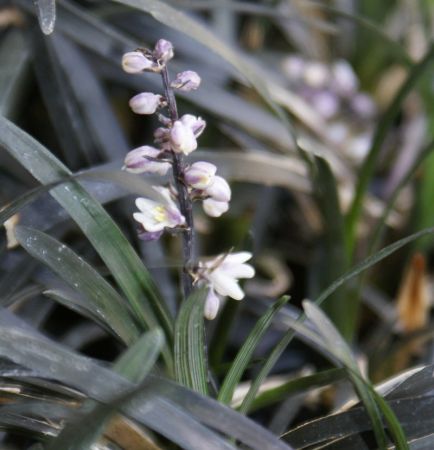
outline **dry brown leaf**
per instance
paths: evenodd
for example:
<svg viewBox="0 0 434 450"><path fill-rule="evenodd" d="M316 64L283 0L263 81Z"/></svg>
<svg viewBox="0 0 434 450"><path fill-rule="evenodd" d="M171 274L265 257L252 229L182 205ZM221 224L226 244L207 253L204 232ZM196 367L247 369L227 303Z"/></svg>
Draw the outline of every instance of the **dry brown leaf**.
<svg viewBox="0 0 434 450"><path fill-rule="evenodd" d="M426 271L426 264L425 257L420 253L416 253L412 258L406 270L399 289L397 299L398 322L400 330L405 333L417 330L422 328L428 323L429 305L429 295Z"/></svg>

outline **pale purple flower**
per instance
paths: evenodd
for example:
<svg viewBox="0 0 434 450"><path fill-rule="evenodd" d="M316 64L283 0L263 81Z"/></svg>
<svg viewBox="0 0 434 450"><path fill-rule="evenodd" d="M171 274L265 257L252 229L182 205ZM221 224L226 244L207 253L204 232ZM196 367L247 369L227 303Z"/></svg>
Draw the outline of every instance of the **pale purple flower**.
<svg viewBox="0 0 434 450"><path fill-rule="evenodd" d="M282 66L283 71L286 73L291 81L298 81L302 78L305 67L305 62L300 56L296 55L291 55L284 60Z"/></svg>
<svg viewBox="0 0 434 450"><path fill-rule="evenodd" d="M174 51L173 46L171 42L164 39L160 39L155 45L153 54L155 59L159 61L160 63L165 64L171 59L172 59L174 55Z"/></svg>
<svg viewBox="0 0 434 450"><path fill-rule="evenodd" d="M193 115L189 114L184 114L179 120L186 126L192 129L193 132L195 137L197 138L201 135L205 128L206 124L206 123L201 117L197 117Z"/></svg>
<svg viewBox="0 0 434 450"><path fill-rule="evenodd" d="M134 113L141 114L151 114L155 113L157 109L162 103L162 96L151 93L140 93L130 99L129 104Z"/></svg>
<svg viewBox="0 0 434 450"><path fill-rule="evenodd" d="M185 179L189 186L193 188L202 190L206 188L212 184L217 169L216 166L208 162L203 161L199 161L194 163L186 169L185 174Z"/></svg>
<svg viewBox="0 0 434 450"><path fill-rule="evenodd" d="M219 308L220 304L220 300L218 296L215 292L213 288L210 285L208 292L204 305L204 317L209 320L214 320L217 315Z"/></svg>
<svg viewBox="0 0 434 450"><path fill-rule="evenodd" d="M181 120L175 121L171 130L170 131L170 142L174 151L178 153L184 153L186 156L197 148L197 141L192 128L184 124Z"/></svg>
<svg viewBox="0 0 434 450"><path fill-rule="evenodd" d="M164 176L171 167L170 163L162 161L156 161L161 152L160 150L150 146L141 146L127 153L124 163L125 163L125 169L132 173L154 173Z"/></svg>
<svg viewBox="0 0 434 450"><path fill-rule="evenodd" d="M330 73L328 68L323 63L316 61L306 62L305 69L303 75L304 82L309 86L315 88L321 88L325 86L329 81Z"/></svg>
<svg viewBox="0 0 434 450"><path fill-rule="evenodd" d="M164 203L144 198L137 198L135 202L139 212L133 214L134 219L140 223L145 231L153 233L162 231L165 228L175 228L185 224L185 219L171 196L169 188L159 187L155 187L153 188L164 197L165 201Z"/></svg>
<svg viewBox="0 0 434 450"><path fill-rule="evenodd" d="M204 190L204 194L210 197L214 200L220 202L229 202L231 198L231 190L229 185L225 179L219 176L215 176L213 182Z"/></svg>
<svg viewBox="0 0 434 450"><path fill-rule="evenodd" d="M199 267L202 277L206 279L212 288L219 294L223 296L228 296L236 300L240 300L244 298L244 293L237 281L242 278L251 278L255 275L255 271L253 267L246 263L253 255L248 252L240 252L225 255L221 255L210 261L200 262Z"/></svg>
<svg viewBox="0 0 434 450"><path fill-rule="evenodd" d="M376 106L372 98L368 95L364 93L357 93L351 100L351 107L355 113L364 119L369 119L373 117L376 113Z"/></svg>
<svg viewBox="0 0 434 450"><path fill-rule="evenodd" d="M129 52L124 54L122 58L122 67L125 72L133 74L142 72L151 69L154 63L146 57L142 52L138 51Z"/></svg>
<svg viewBox="0 0 434 450"><path fill-rule="evenodd" d="M196 90L200 86L201 80L200 76L196 72L192 71L183 71L185 72L178 73L175 79L171 83L171 87L183 91L187 92L192 90Z"/></svg>
<svg viewBox="0 0 434 450"><path fill-rule="evenodd" d="M336 115L339 109L339 100L335 93L325 90L316 93L311 99L312 105L325 119L329 119Z"/></svg>
<svg viewBox="0 0 434 450"><path fill-rule="evenodd" d="M332 83L335 90L338 94L344 97L348 97L352 95L357 91L359 82L351 66L347 61L343 60L339 60L333 64L332 71L333 76Z"/></svg>
<svg viewBox="0 0 434 450"><path fill-rule="evenodd" d="M208 199L204 199L202 205L205 212L208 216L213 217L219 217L223 214L228 211L229 207L229 203L227 202L223 202L217 201L211 198L206 198Z"/></svg>

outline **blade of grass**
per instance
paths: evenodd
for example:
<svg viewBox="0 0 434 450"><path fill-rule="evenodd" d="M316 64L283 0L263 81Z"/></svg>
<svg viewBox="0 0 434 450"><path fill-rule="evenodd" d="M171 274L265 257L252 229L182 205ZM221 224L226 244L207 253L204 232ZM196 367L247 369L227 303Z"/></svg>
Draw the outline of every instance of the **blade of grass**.
<svg viewBox="0 0 434 450"><path fill-rule="evenodd" d="M434 226L420 231L395 242L362 261L336 280L326 289L322 293L315 301L315 304L320 305L342 285L373 265L392 254L404 246L412 242L421 237L434 233ZM242 404L238 410L245 414L249 411L252 404L261 385L272 369L280 357L283 352L292 340L295 334L292 329L285 333L285 334L271 352L252 384ZM306 318L303 314L298 320L301 322Z"/></svg>
<svg viewBox="0 0 434 450"><path fill-rule="evenodd" d="M218 395L218 399L221 403L230 404L235 390L242 377L245 370L248 365L257 346L260 341L269 328L276 313L289 301L289 297L285 296L272 305L259 319L249 334L246 340L238 352L223 382Z"/></svg>
<svg viewBox="0 0 434 450"><path fill-rule="evenodd" d="M130 314L127 304L104 278L90 265L64 244L38 230L25 227L17 226L15 233L17 240L28 253L48 266L72 287L87 297L90 302L89 309L99 316L126 344L130 344L138 338L139 331Z"/></svg>
<svg viewBox="0 0 434 450"><path fill-rule="evenodd" d="M77 421L74 421L64 427L57 437L51 441L47 450L55 450L61 448L67 450L80 450L91 449L94 442L98 440L99 436L103 433L105 425L112 416L116 412L116 408L107 407L106 405L99 405L89 399L86 403L86 407L92 408L91 412L85 415ZM113 370L123 376L130 381L134 383L139 383L143 381L154 365L163 346L164 336L160 329L155 329L144 334L116 360L113 366Z"/></svg>
<svg viewBox="0 0 434 450"><path fill-rule="evenodd" d="M100 204L91 197L77 182L72 181L62 186L55 188L51 194L68 212L91 242L111 272L113 276L125 294L139 322L144 326L151 329L161 325L170 346L173 334L172 321L166 306L158 291L149 273L125 237ZM71 172L46 149L25 132L6 119L0 117L0 144L28 170L37 179L42 183L46 184L71 176ZM163 352L167 363L171 367L171 353L169 347Z"/></svg>
<svg viewBox="0 0 434 450"><path fill-rule="evenodd" d="M394 205L397 198L402 189L404 188L415 175L420 168L422 164L426 159L434 151L434 140L432 140L424 147L412 165L396 187L392 193L381 216L375 225L369 245L368 254L371 254L376 248L381 238L387 218Z"/></svg>
<svg viewBox="0 0 434 450"><path fill-rule="evenodd" d="M40 27L44 34L48 35L52 33L54 29L56 17L56 0L39 0L35 1L38 12L38 16Z"/></svg>
<svg viewBox="0 0 434 450"><path fill-rule="evenodd" d="M322 219L322 233L319 244L322 250L319 260L313 269L313 275L317 280L318 287L312 296L320 292L348 268L347 264L344 237L344 219L340 207L337 189L338 184L328 162L323 157L315 156L315 176L314 191L316 203ZM348 299L344 303L343 298L345 292L341 290L330 297L324 305L324 309L332 321L347 340L351 339L354 333L357 311L356 300Z"/></svg>
<svg viewBox="0 0 434 450"><path fill-rule="evenodd" d="M356 360L344 339L335 328L330 320L318 306L313 303L305 300L303 304L306 316L314 323L323 339L323 345L333 353L339 361L341 361L348 370L348 374L359 397L363 403L370 418L373 427L377 442L380 448L386 448L387 442L387 438L383 426L380 411L383 412L385 418L389 426L390 432L394 439L397 449L402 450L407 450L409 449L404 432L394 413L389 406L380 395L376 393L370 382L364 379L361 373Z"/></svg>
<svg viewBox="0 0 434 450"><path fill-rule="evenodd" d="M418 81L431 65L434 57L434 43L429 49L423 59L418 63L413 65L405 81L384 113L377 126L373 140L372 147L359 172L359 176L353 200L349 211L346 218L345 229L345 239L347 251L350 258L352 258L356 236L356 228L362 209L363 200L374 172L376 163L388 131L400 109L403 101L413 89Z"/></svg>
<svg viewBox="0 0 434 450"><path fill-rule="evenodd" d="M314 388L325 386L344 379L347 377L346 371L342 368L333 368L310 375L300 377L286 382L279 386L260 393L255 399L250 407L249 411L252 412L275 403L281 402L284 399L293 394Z"/></svg>
<svg viewBox="0 0 434 450"><path fill-rule="evenodd" d="M208 389L207 384L207 368L205 351L204 324L203 311L205 298L207 293L207 289L200 289L193 292L182 305L178 314L175 325L175 339L174 352L175 372L176 380L181 384L207 396Z"/></svg>

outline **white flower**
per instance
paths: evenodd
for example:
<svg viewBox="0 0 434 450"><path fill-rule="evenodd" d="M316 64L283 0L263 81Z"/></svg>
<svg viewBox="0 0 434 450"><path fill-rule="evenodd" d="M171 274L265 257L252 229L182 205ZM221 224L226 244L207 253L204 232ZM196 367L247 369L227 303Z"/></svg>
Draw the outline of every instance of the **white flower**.
<svg viewBox="0 0 434 450"><path fill-rule="evenodd" d="M141 146L127 153L125 160L125 169L132 173L155 173L164 176L171 167L171 163L160 161L154 161L160 155L161 151L151 146Z"/></svg>
<svg viewBox="0 0 434 450"><path fill-rule="evenodd" d="M344 97L348 97L352 95L357 91L359 82L351 66L347 61L343 60L339 60L335 62L332 68L333 79L332 83L335 89L338 94Z"/></svg>
<svg viewBox="0 0 434 450"><path fill-rule="evenodd" d="M133 74L142 72L151 68L153 64L153 62L147 58L142 52L136 51L132 51L134 52L129 52L123 55L122 60L122 67L125 72Z"/></svg>
<svg viewBox="0 0 434 450"><path fill-rule="evenodd" d="M192 71L183 71L185 72L178 73L175 79L171 83L171 87L183 91L187 92L192 90L196 90L200 86L201 80L200 76L196 72Z"/></svg>
<svg viewBox="0 0 434 450"><path fill-rule="evenodd" d="M218 296L212 287L210 287L204 304L204 317L209 320L213 320L217 315L219 308L220 304L220 300Z"/></svg>
<svg viewBox="0 0 434 450"><path fill-rule="evenodd" d="M179 119L182 123L184 125L192 129L195 138L197 138L201 135L205 128L206 124L206 123L201 117L197 117L193 115L189 114L185 114Z"/></svg>
<svg viewBox="0 0 434 450"><path fill-rule="evenodd" d="M134 219L140 223L146 231L154 233L155 232L161 231L165 228L173 228L185 224L185 219L175 202L172 200L169 189L162 187L155 187L153 188L165 198L166 203L161 203L153 200L142 198L137 198L135 203L140 212L137 212L133 214Z"/></svg>
<svg viewBox="0 0 434 450"><path fill-rule="evenodd" d="M162 96L151 93L140 93L130 99L129 104L134 113L141 114L151 114L155 113L157 109L162 103Z"/></svg>
<svg viewBox="0 0 434 450"><path fill-rule="evenodd" d="M213 182L204 190L204 194L210 197L214 200L220 202L229 202L231 198L231 190L229 185L225 179L219 176L215 176Z"/></svg>
<svg viewBox="0 0 434 450"><path fill-rule="evenodd" d="M197 148L197 143L196 138L191 128L182 123L180 120L175 121L171 130L170 131L170 142L174 151L178 153L184 153L186 156Z"/></svg>
<svg viewBox="0 0 434 450"><path fill-rule="evenodd" d="M214 177L217 169L216 166L208 162L203 161L199 161L194 163L186 169L185 174L185 179L188 184L193 188L198 189L204 189L211 185L214 180Z"/></svg>
<svg viewBox="0 0 434 450"><path fill-rule="evenodd" d="M208 216L213 217L219 217L223 214L228 211L229 207L229 203L227 202L220 202L215 200L211 198L208 198L204 200L202 205L205 212Z"/></svg>
<svg viewBox="0 0 434 450"><path fill-rule="evenodd" d="M244 298L244 293L238 284L238 279L243 278L251 278L255 275L255 271L253 267L246 263L253 255L248 252L240 252L225 255L221 255L211 261L201 262L198 268L203 269L201 273L217 293L223 296L228 296L236 300L240 300Z"/></svg>

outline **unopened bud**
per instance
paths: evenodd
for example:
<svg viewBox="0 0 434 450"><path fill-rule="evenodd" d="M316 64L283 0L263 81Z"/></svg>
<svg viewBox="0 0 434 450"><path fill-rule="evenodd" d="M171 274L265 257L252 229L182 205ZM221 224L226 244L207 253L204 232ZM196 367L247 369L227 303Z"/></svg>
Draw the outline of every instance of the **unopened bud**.
<svg viewBox="0 0 434 450"><path fill-rule="evenodd" d="M210 163L202 161L193 163L186 171L185 174L185 179L188 184L192 187L196 189L204 189L208 187L212 183L217 169L216 166Z"/></svg>
<svg viewBox="0 0 434 450"><path fill-rule="evenodd" d="M218 202L229 202L231 198L231 190L229 185L225 179L219 176L215 176L212 184L205 189L205 194L209 196L214 200Z"/></svg>
<svg viewBox="0 0 434 450"><path fill-rule="evenodd" d="M213 320L217 315L219 308L220 304L220 300L219 298L212 287L210 287L204 304L204 317L209 320Z"/></svg>
<svg viewBox="0 0 434 450"><path fill-rule="evenodd" d="M171 42L164 39L160 39L156 44L154 50L154 58L160 62L162 64L166 64L169 60L173 58L174 54L173 46Z"/></svg>
<svg viewBox="0 0 434 450"><path fill-rule="evenodd" d="M171 87L183 91L187 92L192 90L196 90L200 86L201 80L200 76L196 72L192 71L183 71L185 72L178 73L175 79L171 83Z"/></svg>
<svg viewBox="0 0 434 450"><path fill-rule="evenodd" d="M201 117L197 117L193 115L189 114L184 114L180 119L181 122L186 126L192 129L193 132L195 137L197 138L201 135L205 128L206 124L206 123Z"/></svg>
<svg viewBox="0 0 434 450"><path fill-rule="evenodd" d="M193 151L197 148L197 142L194 134L191 128L185 125L179 120L176 120L170 132L170 142L174 151L179 153L183 153L187 155Z"/></svg>
<svg viewBox="0 0 434 450"><path fill-rule="evenodd" d="M125 166L126 170L132 173L155 173L164 176L171 167L170 163L156 160L160 154L160 150L150 146L141 146L131 151L126 155L125 162Z"/></svg>
<svg viewBox="0 0 434 450"><path fill-rule="evenodd" d="M141 114L152 114L156 112L157 108L161 105L162 101L162 96L151 93L140 93L130 99L129 104L134 113Z"/></svg>
<svg viewBox="0 0 434 450"><path fill-rule="evenodd" d="M333 85L336 92L340 95L344 97L348 97L352 95L357 91L359 82L351 66L347 61L343 60L339 60L334 64L332 69L333 77Z"/></svg>
<svg viewBox="0 0 434 450"><path fill-rule="evenodd" d="M147 70L151 68L153 64L153 62L147 58L142 52L136 51L132 51L134 52L129 52L123 55L122 60L122 67L125 72L133 74L142 72Z"/></svg>
<svg viewBox="0 0 434 450"><path fill-rule="evenodd" d="M223 214L228 211L229 207L229 203L227 202L221 202L217 201L212 198L208 198L203 201L203 208L206 214L211 217L219 217Z"/></svg>

